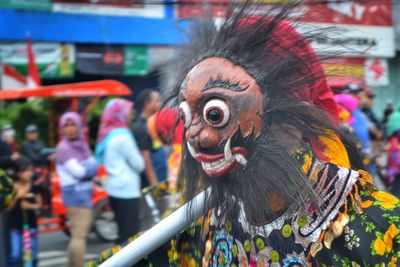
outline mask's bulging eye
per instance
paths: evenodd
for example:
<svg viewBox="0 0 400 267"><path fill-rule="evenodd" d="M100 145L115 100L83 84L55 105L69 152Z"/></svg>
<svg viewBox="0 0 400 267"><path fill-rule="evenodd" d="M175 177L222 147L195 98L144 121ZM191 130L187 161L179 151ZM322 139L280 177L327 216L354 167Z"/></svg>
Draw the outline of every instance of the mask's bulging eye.
<svg viewBox="0 0 400 267"><path fill-rule="evenodd" d="M185 128L189 127L191 123L192 120L191 115L191 111L189 106L187 102L185 101L183 101L179 106L179 115L180 119L184 125Z"/></svg>
<svg viewBox="0 0 400 267"><path fill-rule="evenodd" d="M228 105L222 100L218 99L215 99L208 101L204 107L203 112L203 117L205 121L209 124L214 127L220 127L224 126L228 122L230 115L230 111Z"/></svg>

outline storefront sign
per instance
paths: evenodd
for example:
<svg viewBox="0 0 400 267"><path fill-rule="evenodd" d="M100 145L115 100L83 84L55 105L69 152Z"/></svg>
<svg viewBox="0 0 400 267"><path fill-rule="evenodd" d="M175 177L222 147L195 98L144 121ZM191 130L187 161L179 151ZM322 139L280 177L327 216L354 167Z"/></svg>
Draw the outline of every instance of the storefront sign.
<svg viewBox="0 0 400 267"><path fill-rule="evenodd" d="M33 50L35 58L35 63L37 64L41 78L50 78L73 77L75 70L75 46L72 44L46 43L33 43ZM26 43L2 43L0 46L0 61L4 64L10 64L19 72L26 76L27 72L28 60Z"/></svg>
<svg viewBox="0 0 400 267"><path fill-rule="evenodd" d="M79 14L94 14L99 15L122 16L135 16L140 17L163 18L165 13L165 6L161 4L157 5L152 4L148 4L146 0L126 0L122 1L108 0L100 0L96 1L86 0L77 0L73 1L67 0L53 0L54 3L52 8L53 12L57 12Z"/></svg>
<svg viewBox="0 0 400 267"><path fill-rule="evenodd" d="M110 0L99 0L95 1L91 0L73 0L75 1L67 0L0 0L0 8L10 8L27 10L48 11L59 12L63 13L84 14L106 15L113 16L133 16L140 17L163 18L165 15L165 7L162 3L157 5L149 3L151 1L141 0L126 0L122 1Z"/></svg>
<svg viewBox="0 0 400 267"><path fill-rule="evenodd" d="M395 56L395 37L392 16L392 4L390 0L386 1L367 1L363 2L353 1L345 1L337 3L333 3L318 4L313 0L305 1L306 4L296 7L290 14L288 19L294 21L294 25L300 32L305 33L314 32L319 29L324 29L320 36L311 40L312 44L318 53L331 55L336 54L345 56L360 57L383 57L387 58ZM228 8L228 0L221 1L217 0L210 0L206 2L210 5L205 5L203 1L197 0L189 0L193 5L187 4L177 7L176 17L180 18L186 18L204 15L208 9L214 17L223 16L226 12ZM263 0L256 3L265 3L265 5L258 5L257 10L253 10L255 15L265 13L272 6L267 4L287 3L287 0Z"/></svg>
<svg viewBox="0 0 400 267"><path fill-rule="evenodd" d="M124 59L123 46L109 46L111 47L91 45L85 46L81 45L77 45L77 70L83 73L92 74L112 74L121 75L123 72L123 63Z"/></svg>
<svg viewBox="0 0 400 267"><path fill-rule="evenodd" d="M109 46L77 45L77 69L83 73L94 74L121 75L146 75L148 72L148 56L147 47L141 46Z"/></svg>
<svg viewBox="0 0 400 267"><path fill-rule="evenodd" d="M385 86L389 85L389 76L388 63L387 59L377 58L336 58L325 61L322 65L326 75L329 77L338 77L353 78L356 80L362 81L369 86Z"/></svg>
<svg viewBox="0 0 400 267"><path fill-rule="evenodd" d="M148 52L147 47L133 46L127 46L129 47L125 47L124 54L125 58L124 63L124 74L127 75L146 75L148 72Z"/></svg>

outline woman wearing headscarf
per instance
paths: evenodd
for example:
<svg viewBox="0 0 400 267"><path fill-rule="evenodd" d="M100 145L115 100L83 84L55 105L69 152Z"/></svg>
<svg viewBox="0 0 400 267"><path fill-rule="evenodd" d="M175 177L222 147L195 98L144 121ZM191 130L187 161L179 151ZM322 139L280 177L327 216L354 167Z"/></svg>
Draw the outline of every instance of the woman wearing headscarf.
<svg viewBox="0 0 400 267"><path fill-rule="evenodd" d="M90 230L92 222L92 192L93 186L92 179L96 174L97 168L97 164L87 143L84 137L82 121L79 114L73 112L69 112L62 115L59 125L61 140L57 146L56 161L56 169L60 178L62 195L63 202L68 211L70 222L71 239L69 244L68 253L68 267L78 267L83 266L86 247L86 238Z"/></svg>
<svg viewBox="0 0 400 267"><path fill-rule="evenodd" d="M363 156L363 161L365 165L369 165L371 154L371 147L367 124L367 120L365 116L358 107L359 103L358 99L354 96L349 94L339 94L334 96L336 103L341 106L351 114L351 118L349 122L350 127L354 130L354 133L357 139L361 144L361 153Z"/></svg>
<svg viewBox="0 0 400 267"><path fill-rule="evenodd" d="M113 99L108 102L102 116L100 125L96 151L96 156L99 163L104 164L109 175L105 188L109 196L110 202L118 227L118 237L117 242L121 242L134 235L140 230L139 219L139 215L141 188L140 174L144 169L144 161L142 157L133 135L129 129L128 124L130 120L133 103L129 101L121 99Z"/></svg>

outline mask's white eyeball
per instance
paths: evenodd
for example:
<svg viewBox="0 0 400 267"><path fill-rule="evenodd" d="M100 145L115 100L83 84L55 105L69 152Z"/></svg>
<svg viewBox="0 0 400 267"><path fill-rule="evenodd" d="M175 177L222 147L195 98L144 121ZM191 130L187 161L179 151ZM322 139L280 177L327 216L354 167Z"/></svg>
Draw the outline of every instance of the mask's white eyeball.
<svg viewBox="0 0 400 267"><path fill-rule="evenodd" d="M213 99L209 101L208 101L204 107L203 112L203 117L205 121L209 124L214 127L220 127L224 126L228 122L230 115L230 111L228 106L225 102L225 101L218 99Z"/></svg>
<svg viewBox="0 0 400 267"><path fill-rule="evenodd" d="M184 101L180 104L179 109L179 115L180 119L184 125L185 128L189 127L191 123L192 120L191 115L191 111L189 106L187 102L185 101Z"/></svg>

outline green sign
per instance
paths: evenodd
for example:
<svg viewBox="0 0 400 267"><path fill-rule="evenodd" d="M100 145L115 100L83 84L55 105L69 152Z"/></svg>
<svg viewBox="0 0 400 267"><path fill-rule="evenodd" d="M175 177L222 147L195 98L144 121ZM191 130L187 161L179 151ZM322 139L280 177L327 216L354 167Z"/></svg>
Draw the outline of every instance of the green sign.
<svg viewBox="0 0 400 267"><path fill-rule="evenodd" d="M127 46L124 50L124 74L127 75L147 75L148 73L148 51L147 47L143 46Z"/></svg>

